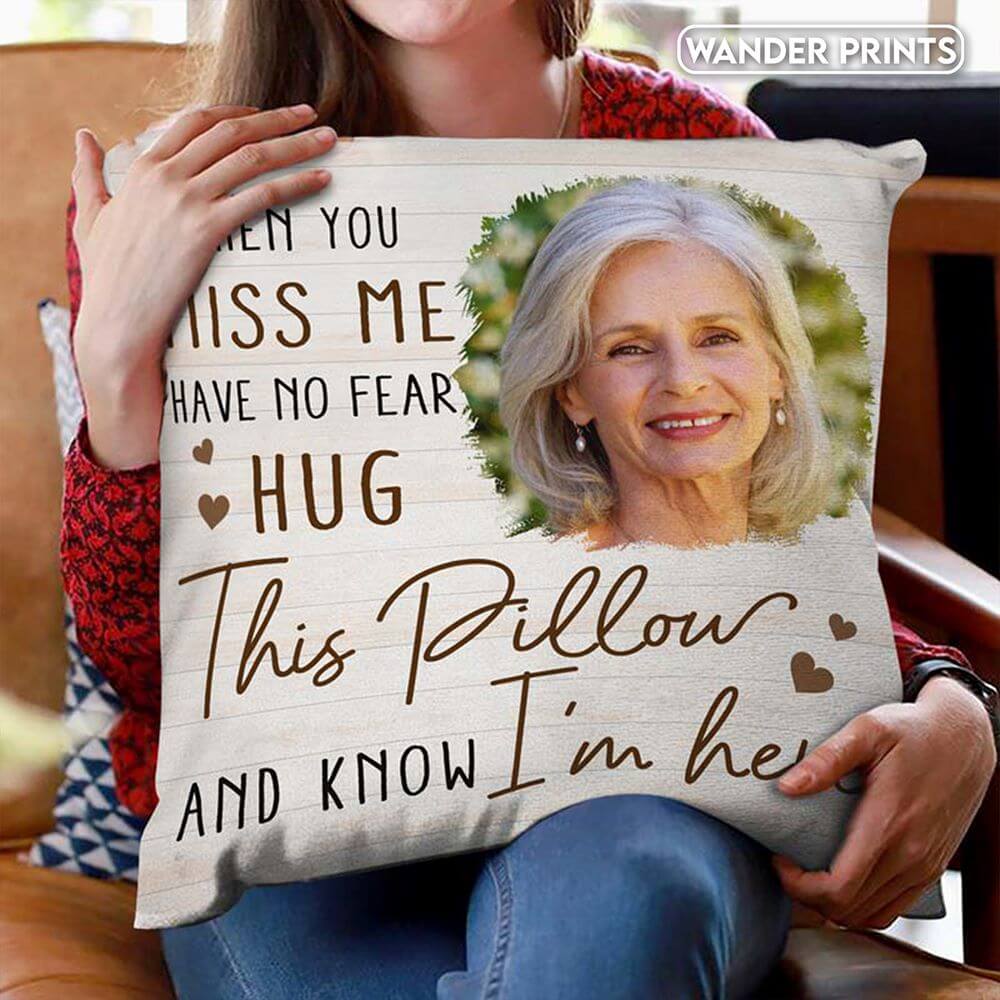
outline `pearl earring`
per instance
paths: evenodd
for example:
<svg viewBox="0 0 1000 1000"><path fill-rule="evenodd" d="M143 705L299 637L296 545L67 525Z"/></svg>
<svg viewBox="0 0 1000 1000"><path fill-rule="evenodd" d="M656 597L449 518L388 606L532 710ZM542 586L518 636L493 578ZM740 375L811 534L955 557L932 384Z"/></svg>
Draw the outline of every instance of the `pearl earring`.
<svg viewBox="0 0 1000 1000"><path fill-rule="evenodd" d="M587 442L582 428L574 423L577 433L574 444L578 453L583 453L587 447Z"/></svg>
<svg viewBox="0 0 1000 1000"><path fill-rule="evenodd" d="M775 411L774 418L778 426L785 426L787 422L787 414L782 404L779 403Z"/></svg>

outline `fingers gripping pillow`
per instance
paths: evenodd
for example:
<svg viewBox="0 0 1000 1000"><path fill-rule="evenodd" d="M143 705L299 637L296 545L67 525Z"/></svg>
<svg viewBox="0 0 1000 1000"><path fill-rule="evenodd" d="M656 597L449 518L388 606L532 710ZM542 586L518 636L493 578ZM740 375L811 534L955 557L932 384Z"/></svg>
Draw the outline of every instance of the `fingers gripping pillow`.
<svg viewBox="0 0 1000 1000"><path fill-rule="evenodd" d="M887 241L894 201L923 170L923 150L913 141L872 150L834 142L344 139L326 160L335 180L323 193L252 220L225 239L176 329L166 357L166 402L161 442L163 707L157 807L141 840L137 926L169 927L222 913L248 885L312 878L504 844L547 815L586 798L645 792L684 799L812 869L830 863L861 790L857 774L825 792L793 801L778 790L776 778L853 717L902 693L870 517L874 442L884 344ZM117 149L107 163L112 190L141 146Z"/></svg>

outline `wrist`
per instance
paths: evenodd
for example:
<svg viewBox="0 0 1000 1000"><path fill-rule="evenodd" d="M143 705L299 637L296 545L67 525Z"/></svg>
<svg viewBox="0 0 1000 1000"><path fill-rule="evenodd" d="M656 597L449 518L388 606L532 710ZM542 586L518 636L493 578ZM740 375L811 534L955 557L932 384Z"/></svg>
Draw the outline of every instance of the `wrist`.
<svg viewBox="0 0 1000 1000"><path fill-rule="evenodd" d="M914 702L932 682L947 679L954 681L959 687L964 687L989 714L994 714L1000 699L1000 694L995 687L982 678L966 663L960 663L944 657L934 657L920 661L911 667L904 675L904 701Z"/></svg>
<svg viewBox="0 0 1000 1000"><path fill-rule="evenodd" d="M161 410L163 401L163 372L158 360L129 363L109 359L102 363L96 358L77 354L76 360L81 390L88 414L97 409L111 417L132 418L138 411L152 409Z"/></svg>
<svg viewBox="0 0 1000 1000"><path fill-rule="evenodd" d="M958 700L967 704L976 706L986 715L986 708L978 698L958 679L946 673L938 673L933 675L924 683L916 697L915 701L919 703L943 700Z"/></svg>
<svg viewBox="0 0 1000 1000"><path fill-rule="evenodd" d="M160 368L161 357L155 350L143 349L143 345L154 339L139 331L135 324L122 319L94 316L82 306L73 328L73 353L82 379L87 376L94 383L124 381Z"/></svg>
<svg viewBox="0 0 1000 1000"><path fill-rule="evenodd" d="M108 370L98 382L81 380L87 416L89 450L93 460L104 468L119 470L139 468L157 461L163 402L163 385L161 372L158 366L154 369Z"/></svg>
<svg viewBox="0 0 1000 1000"><path fill-rule="evenodd" d="M949 673L953 666L945 661L928 661L923 665L925 670L934 666L942 669L932 672L924 679L915 699L915 703L933 712L943 711L960 723L962 731L974 731L980 734L993 751L994 766L996 761L996 754L1000 752L1000 729L997 718L995 701L988 705L981 693L972 690L967 681L963 680L964 668L959 667L955 674Z"/></svg>

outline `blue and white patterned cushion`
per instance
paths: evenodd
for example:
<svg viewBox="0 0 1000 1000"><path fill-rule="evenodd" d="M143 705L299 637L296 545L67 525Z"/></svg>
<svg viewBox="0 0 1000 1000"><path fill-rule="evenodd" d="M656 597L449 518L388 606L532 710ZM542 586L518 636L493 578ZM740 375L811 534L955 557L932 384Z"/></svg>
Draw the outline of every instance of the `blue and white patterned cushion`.
<svg viewBox="0 0 1000 1000"><path fill-rule="evenodd" d="M78 646L74 615L67 600L65 622L69 666L64 701L64 716L73 730L93 733L65 758L63 782L58 790L54 812L55 829L38 838L28 852L29 863L101 878L136 880L139 838L145 821L118 802L107 736L121 712L120 702L100 671ZM64 455L73 440L84 410L71 352L69 312L48 298L39 303L39 317L43 335L52 355L57 414L62 448Z"/></svg>

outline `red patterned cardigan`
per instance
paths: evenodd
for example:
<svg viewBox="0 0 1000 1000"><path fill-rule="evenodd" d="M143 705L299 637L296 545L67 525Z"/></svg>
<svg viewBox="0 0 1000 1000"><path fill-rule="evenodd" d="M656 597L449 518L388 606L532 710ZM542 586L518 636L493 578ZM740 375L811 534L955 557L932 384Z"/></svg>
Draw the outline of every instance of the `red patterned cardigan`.
<svg viewBox="0 0 1000 1000"><path fill-rule="evenodd" d="M124 712L111 737L111 751L120 800L140 816L149 816L156 802L154 780L160 704L160 664L158 591L160 478L157 463L135 470L108 470L97 465L90 456L85 419L66 458L61 553L66 589L75 610L80 645L105 674L123 702ZM751 112L694 83L584 50L581 63L582 82L579 138L699 138L749 136L774 138L769 128ZM917 662L937 657L968 665L964 655L956 648L926 644L914 632L893 621L899 663L904 672ZM71 198L67 221L67 263L73 327L80 307L82 286L78 253L72 235L76 204Z"/></svg>

